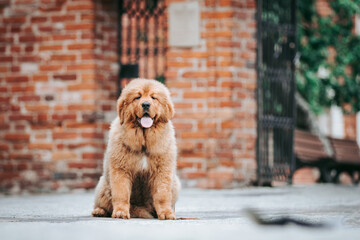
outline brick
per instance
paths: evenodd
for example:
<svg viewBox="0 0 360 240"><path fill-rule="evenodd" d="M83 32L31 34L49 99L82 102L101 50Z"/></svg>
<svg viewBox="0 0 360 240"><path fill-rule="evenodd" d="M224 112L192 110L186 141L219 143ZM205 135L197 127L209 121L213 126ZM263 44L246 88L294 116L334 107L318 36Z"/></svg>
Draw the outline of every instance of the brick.
<svg viewBox="0 0 360 240"><path fill-rule="evenodd" d="M176 79L178 76L178 72L176 71L171 71L167 70L164 75L165 75L166 79Z"/></svg>
<svg viewBox="0 0 360 240"><path fill-rule="evenodd" d="M30 138L30 135L29 134L21 133L7 133L4 138L5 140L13 142L28 142Z"/></svg>
<svg viewBox="0 0 360 240"><path fill-rule="evenodd" d="M54 41L58 41L71 40L76 40L76 38L77 38L75 34L54 34L51 36Z"/></svg>
<svg viewBox="0 0 360 240"><path fill-rule="evenodd" d="M15 16L11 17L7 17L7 18L5 17L1 20L3 20L3 23L8 24L22 24L26 22L26 17L20 16Z"/></svg>
<svg viewBox="0 0 360 240"><path fill-rule="evenodd" d="M42 23L47 22L48 18L43 16L33 16L33 18L32 16L30 20L31 22L32 23Z"/></svg>
<svg viewBox="0 0 360 240"><path fill-rule="evenodd" d="M18 101L22 101L26 102L31 101L40 101L40 96L32 95L24 95L26 96L22 96L18 97Z"/></svg>
<svg viewBox="0 0 360 240"><path fill-rule="evenodd" d="M208 32L202 32L201 35L202 38L221 38L219 37L228 38L232 38L233 34L233 32L231 31L210 31Z"/></svg>
<svg viewBox="0 0 360 240"><path fill-rule="evenodd" d="M4 66L0 66L0 73L3 73L8 72L8 67Z"/></svg>
<svg viewBox="0 0 360 240"><path fill-rule="evenodd" d="M191 103L185 103L181 102L179 103L174 103L175 110L176 109L191 109L193 108L193 104Z"/></svg>
<svg viewBox="0 0 360 240"><path fill-rule="evenodd" d="M33 78L32 76L33 81L38 82L44 82L48 81L48 75L44 74L40 74L42 75L33 75Z"/></svg>
<svg viewBox="0 0 360 240"><path fill-rule="evenodd" d="M77 44L69 44L68 47L69 50L90 50L94 49L94 43L79 43Z"/></svg>
<svg viewBox="0 0 360 240"><path fill-rule="evenodd" d="M235 162L232 160L220 160L220 165L224 167L232 168L235 167Z"/></svg>
<svg viewBox="0 0 360 240"><path fill-rule="evenodd" d="M79 24L67 24L65 27L66 30L74 30L78 31L83 30L93 30L95 27L96 26L92 23L81 23Z"/></svg>
<svg viewBox="0 0 360 240"><path fill-rule="evenodd" d="M50 65L40 65L39 68L40 71L57 71L61 69L62 69L63 66L61 65L57 65L54 64Z"/></svg>
<svg viewBox="0 0 360 240"><path fill-rule="evenodd" d="M177 169L191 168L195 168L200 169L202 165L200 162L196 162L182 161L178 161L177 164Z"/></svg>
<svg viewBox="0 0 360 240"><path fill-rule="evenodd" d="M234 54L232 51L219 51L215 52L214 56L217 57L230 57L232 58Z"/></svg>
<svg viewBox="0 0 360 240"><path fill-rule="evenodd" d="M182 61L181 62L175 61L168 61L167 64L168 67L175 67L179 68L188 67L192 67L193 65L194 64L190 62L186 62Z"/></svg>
<svg viewBox="0 0 360 240"><path fill-rule="evenodd" d="M233 73L230 71L216 71L216 77L233 77Z"/></svg>
<svg viewBox="0 0 360 240"><path fill-rule="evenodd" d="M233 0L219 0L219 6L223 6L221 7L228 6L232 6L233 4Z"/></svg>
<svg viewBox="0 0 360 240"><path fill-rule="evenodd" d="M4 143L0 143L0 151L8 151L10 149L9 145Z"/></svg>
<svg viewBox="0 0 360 240"><path fill-rule="evenodd" d="M29 55L27 56L19 56L18 59L19 62L37 62L41 61L41 57L39 56L33 55Z"/></svg>
<svg viewBox="0 0 360 240"><path fill-rule="evenodd" d="M242 106L241 102L235 101L221 101L220 103L220 107L240 107Z"/></svg>
<svg viewBox="0 0 360 240"><path fill-rule="evenodd" d="M34 46L30 45L32 46L25 46L25 52L30 53L28 52L33 52L34 50Z"/></svg>
<svg viewBox="0 0 360 240"><path fill-rule="evenodd" d="M0 102L5 103L10 103L10 100L11 98L7 96L5 97L0 96Z"/></svg>
<svg viewBox="0 0 360 240"><path fill-rule="evenodd" d="M180 152L180 157L183 158L189 158L193 159L194 158L198 158L203 159L209 157L209 153L203 152L182 152L181 154Z"/></svg>
<svg viewBox="0 0 360 240"><path fill-rule="evenodd" d="M185 51L187 52L182 52L181 57L186 58L206 58L208 57L208 53L207 52L203 52L187 51L189 52Z"/></svg>
<svg viewBox="0 0 360 240"><path fill-rule="evenodd" d="M183 73L182 77L185 78L207 78L209 76L208 72L204 72L194 71L192 72L187 72Z"/></svg>
<svg viewBox="0 0 360 240"><path fill-rule="evenodd" d="M252 34L250 32L246 31L241 31L243 32L239 32L238 35L239 38L244 39L252 38Z"/></svg>
<svg viewBox="0 0 360 240"><path fill-rule="evenodd" d="M92 70L96 69L96 64L94 63L90 63L92 64L76 64L67 66L67 70L69 71L86 70Z"/></svg>
<svg viewBox="0 0 360 240"><path fill-rule="evenodd" d="M180 152L186 151L190 152L194 150L195 146L194 142L191 140L183 140L179 142L178 141L177 146Z"/></svg>
<svg viewBox="0 0 360 240"><path fill-rule="evenodd" d="M29 77L27 76L22 75L18 75L16 76L9 76L5 78L5 81L9 83L18 83L27 82L29 81Z"/></svg>
<svg viewBox="0 0 360 240"><path fill-rule="evenodd" d="M248 90L255 91L256 89L256 85L257 87L256 83L244 83L243 86L243 88Z"/></svg>
<svg viewBox="0 0 360 240"><path fill-rule="evenodd" d="M55 161L62 161L77 160L77 154L71 151L56 151L52 153L52 160Z"/></svg>
<svg viewBox="0 0 360 240"><path fill-rule="evenodd" d="M68 106L68 110L71 111L92 111L96 110L96 105L92 104L72 104Z"/></svg>
<svg viewBox="0 0 360 240"><path fill-rule="evenodd" d="M65 14L63 15L55 15L51 16L51 21L54 22L66 22L75 21L75 15L73 14Z"/></svg>
<svg viewBox="0 0 360 240"><path fill-rule="evenodd" d="M98 125L94 123L90 123L76 122L70 122L66 124L67 129L68 128L85 129L95 129L97 126Z"/></svg>
<svg viewBox="0 0 360 240"><path fill-rule="evenodd" d="M83 133L82 132L81 137L86 138L91 138L100 139L104 139L104 133L102 132L92 132L88 133Z"/></svg>
<svg viewBox="0 0 360 240"><path fill-rule="evenodd" d="M53 139L76 139L78 136L78 134L73 132L53 132L52 135Z"/></svg>
<svg viewBox="0 0 360 240"><path fill-rule="evenodd" d="M36 143L30 143L28 146L29 150L51 150L53 149L53 145L52 143L48 143L38 142Z"/></svg>
<svg viewBox="0 0 360 240"><path fill-rule="evenodd" d="M19 36L19 42L24 43L39 42L43 39L42 37L33 35L23 35Z"/></svg>
<svg viewBox="0 0 360 240"><path fill-rule="evenodd" d="M77 75L75 74L54 74L53 78L57 80L69 81L70 80L75 80L77 79Z"/></svg>
<svg viewBox="0 0 360 240"><path fill-rule="evenodd" d="M10 129L10 125L8 124L0 123L0 130L9 130Z"/></svg>
<svg viewBox="0 0 360 240"><path fill-rule="evenodd" d="M187 179L193 179L202 178L206 177L206 172L202 171L199 171L195 172L183 172L181 173L181 177Z"/></svg>
<svg viewBox="0 0 360 240"><path fill-rule="evenodd" d="M217 179L232 180L233 178L234 173L231 171L226 171L216 170L212 170L214 171L209 171L208 173L208 177L211 179Z"/></svg>
<svg viewBox="0 0 360 240"><path fill-rule="evenodd" d="M104 154L102 153L83 153L82 155L82 159L87 160L102 160L104 158Z"/></svg>
<svg viewBox="0 0 360 240"><path fill-rule="evenodd" d="M182 132L181 134L181 138L186 139L192 138L193 139L205 139L209 137L207 136L209 136L207 132L203 132L197 131L199 132Z"/></svg>
<svg viewBox="0 0 360 240"><path fill-rule="evenodd" d="M31 154L14 153L13 153L10 153L9 156L10 159L13 160L31 160L33 159L33 155Z"/></svg>
<svg viewBox="0 0 360 240"><path fill-rule="evenodd" d="M215 95L210 92L191 91L186 91L185 93L184 91L183 98L186 99L192 99L205 98L212 97Z"/></svg>
<svg viewBox="0 0 360 240"><path fill-rule="evenodd" d="M57 121L72 120L76 120L77 116L76 114L53 114L52 117L52 119Z"/></svg>
<svg viewBox="0 0 360 240"><path fill-rule="evenodd" d="M40 45L39 47L39 51L58 51L63 49L63 46L61 45Z"/></svg>
<svg viewBox="0 0 360 240"><path fill-rule="evenodd" d="M11 62L13 59L13 57L11 56L0 56L0 63L3 62Z"/></svg>
<svg viewBox="0 0 360 240"><path fill-rule="evenodd" d="M39 7L39 11L44 12L60 12L62 8L61 5L48 6L42 5Z"/></svg>
<svg viewBox="0 0 360 240"><path fill-rule="evenodd" d="M75 61L76 59L76 55L74 54L60 54L56 55L52 55L51 58L52 61Z"/></svg>
<svg viewBox="0 0 360 240"><path fill-rule="evenodd" d="M79 169L89 168L94 169L92 168L97 168L97 164L93 162L72 162L68 164L69 169L70 168L74 168Z"/></svg>
<svg viewBox="0 0 360 240"><path fill-rule="evenodd" d="M0 93L7 93L8 89L6 86L1 86L0 89Z"/></svg>
<svg viewBox="0 0 360 240"><path fill-rule="evenodd" d="M68 90L71 91L88 90L94 90L99 89L98 85L96 84L85 83L81 83L79 84L73 84L68 86Z"/></svg>
<svg viewBox="0 0 360 240"><path fill-rule="evenodd" d="M233 17L235 12L233 11L219 11L217 12L211 11L207 12L201 12L201 18L204 19L210 18L214 19L218 19L231 18Z"/></svg>
<svg viewBox="0 0 360 240"><path fill-rule="evenodd" d="M69 5L66 8L67 11L77 11L82 10L80 11L89 10L94 10L95 8L95 4L92 2L88 2L84 3L81 3Z"/></svg>
<svg viewBox="0 0 360 240"><path fill-rule="evenodd" d="M84 21L91 20L89 21L94 21L95 19L95 15L92 13L85 13L87 14L82 14L81 16L81 20Z"/></svg>
<svg viewBox="0 0 360 240"><path fill-rule="evenodd" d="M181 129L186 129L184 130L188 129L192 129L193 128L193 124L189 123L173 123L175 128L176 129L180 130Z"/></svg>
<svg viewBox="0 0 360 240"><path fill-rule="evenodd" d="M10 122L11 121L20 121L24 120L25 121L32 121L33 119L33 115L16 114L15 114L11 115L9 117Z"/></svg>
<svg viewBox="0 0 360 240"><path fill-rule="evenodd" d="M32 112L36 112L47 111L51 108L47 105L43 105L43 104L41 105L26 105L26 110Z"/></svg>
<svg viewBox="0 0 360 240"><path fill-rule="evenodd" d="M96 186L97 182L93 181L88 181L90 180L82 182L81 183L77 183L70 185L70 188L74 188L87 189L92 189Z"/></svg>
<svg viewBox="0 0 360 240"><path fill-rule="evenodd" d="M215 123L217 122L207 123L199 122L198 125L198 129L215 129L217 124Z"/></svg>
<svg viewBox="0 0 360 240"><path fill-rule="evenodd" d="M1 182L6 180L15 179L19 177L20 173L8 172L3 172L1 173L0 174L0 178Z"/></svg>

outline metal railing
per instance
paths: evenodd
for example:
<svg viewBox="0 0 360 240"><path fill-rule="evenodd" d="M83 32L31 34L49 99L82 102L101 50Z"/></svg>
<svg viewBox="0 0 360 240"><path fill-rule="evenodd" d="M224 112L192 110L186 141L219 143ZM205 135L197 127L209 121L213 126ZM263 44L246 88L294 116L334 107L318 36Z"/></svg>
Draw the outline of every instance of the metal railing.
<svg viewBox="0 0 360 240"><path fill-rule="evenodd" d="M293 141L295 122L295 91L294 68L294 60L296 52L296 0L257 0L257 22L258 26L257 39L258 46L257 53L257 76L258 80L257 97L257 104L258 108L257 117L257 148L258 180L258 185L271 185L271 181L290 181L291 169L294 160L293 147Z"/></svg>

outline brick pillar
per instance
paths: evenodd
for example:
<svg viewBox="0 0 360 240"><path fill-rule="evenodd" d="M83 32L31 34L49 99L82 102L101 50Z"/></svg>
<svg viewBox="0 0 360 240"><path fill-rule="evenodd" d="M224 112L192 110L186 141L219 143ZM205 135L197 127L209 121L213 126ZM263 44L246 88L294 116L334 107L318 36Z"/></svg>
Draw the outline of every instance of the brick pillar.
<svg viewBox="0 0 360 240"><path fill-rule="evenodd" d="M18 192L24 189L31 191L44 191L68 188L90 188L94 187L102 167L102 160L104 149L104 139L108 126L105 122L108 111L114 110L113 102L115 98L114 94L116 90L114 76L117 72L116 59L116 10L114 1L103 1L83 0L79 1L33 0L22 1L10 0L1 2L0 9L0 138L0 191Z"/></svg>
<svg viewBox="0 0 360 240"><path fill-rule="evenodd" d="M166 76L167 86L171 89L176 110L176 115L174 120L179 148L178 167L184 186L211 188L221 188L234 187L249 184L255 177L256 170L255 155L256 123L256 100L255 96L256 82L255 62L256 54L256 23L255 14L256 10L255 1L242 0L234 1L210 1L200 1L201 20L200 24L201 34L201 46L190 48L181 48L169 47L167 54L167 71Z"/></svg>

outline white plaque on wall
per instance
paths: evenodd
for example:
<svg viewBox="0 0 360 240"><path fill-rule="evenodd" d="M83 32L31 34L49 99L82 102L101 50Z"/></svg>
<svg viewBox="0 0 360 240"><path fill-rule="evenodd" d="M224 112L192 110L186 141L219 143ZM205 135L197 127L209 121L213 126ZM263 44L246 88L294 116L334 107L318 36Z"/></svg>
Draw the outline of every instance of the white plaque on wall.
<svg viewBox="0 0 360 240"><path fill-rule="evenodd" d="M171 3L169 7L169 45L175 47L189 47L198 46L200 42L200 10L198 1L193 1L191 2L185 2Z"/></svg>

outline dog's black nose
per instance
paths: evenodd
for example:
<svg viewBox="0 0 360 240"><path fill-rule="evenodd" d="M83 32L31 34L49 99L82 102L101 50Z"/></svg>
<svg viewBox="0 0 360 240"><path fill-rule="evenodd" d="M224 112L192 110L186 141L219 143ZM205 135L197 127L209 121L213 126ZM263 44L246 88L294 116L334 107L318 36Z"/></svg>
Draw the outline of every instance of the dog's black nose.
<svg viewBox="0 0 360 240"><path fill-rule="evenodd" d="M144 102L143 104L142 102L142 107L144 110L148 110L150 107L150 103L148 102Z"/></svg>

